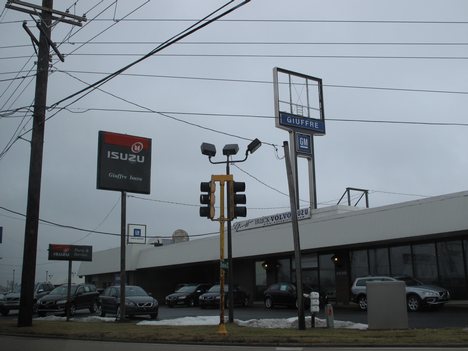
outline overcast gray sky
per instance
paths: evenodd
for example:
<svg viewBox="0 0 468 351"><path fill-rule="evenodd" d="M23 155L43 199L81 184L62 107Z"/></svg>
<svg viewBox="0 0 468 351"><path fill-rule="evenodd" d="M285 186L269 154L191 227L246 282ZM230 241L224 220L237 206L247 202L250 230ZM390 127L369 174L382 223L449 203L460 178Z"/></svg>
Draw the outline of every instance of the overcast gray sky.
<svg viewBox="0 0 468 351"><path fill-rule="evenodd" d="M176 229L184 229L192 236L218 231L218 225L198 216L199 183L225 171L224 166L212 166L200 152L201 142L214 143L218 149L216 160L222 161L222 146L238 142L242 154L250 140L258 138L265 144L245 162L231 169L235 179L246 182L248 218L287 211L289 203L282 142L288 139L288 132L275 128L273 98L272 71L275 66L322 78L324 85L326 135L315 139L318 198L319 207L335 204L347 187L370 189L370 203L373 207L466 190L468 164L467 160L468 54L468 3L463 0L438 1L354 0L333 1L295 0L254 0L223 19L208 26L173 46L138 64L88 95L55 114L57 110L48 111L45 133L40 219L70 226L118 234L120 223L120 192L96 190L97 137L100 130L143 136L153 140L151 195L128 194L128 223L147 224L148 235L170 236ZM87 16L88 22L81 28L62 23L55 25L52 36L65 58L64 64L53 57L48 92L49 106L148 53L160 43L185 29L226 2L214 0L193 1L110 1L55 1L55 9ZM39 36L29 15L4 8L6 1L0 2L0 224L4 229L0 253L0 286L13 278L20 281L25 217L11 212L25 213L30 149L30 114L23 109L10 115L8 111L32 105L34 97L35 54L29 38L22 27L22 20ZM39 229L37 280L44 280L47 271L55 284L64 281L67 264L47 261L48 243L92 245L95 251L118 246L120 237L64 228L42 223ZM300 161L301 207L307 207L308 195L305 160Z"/></svg>

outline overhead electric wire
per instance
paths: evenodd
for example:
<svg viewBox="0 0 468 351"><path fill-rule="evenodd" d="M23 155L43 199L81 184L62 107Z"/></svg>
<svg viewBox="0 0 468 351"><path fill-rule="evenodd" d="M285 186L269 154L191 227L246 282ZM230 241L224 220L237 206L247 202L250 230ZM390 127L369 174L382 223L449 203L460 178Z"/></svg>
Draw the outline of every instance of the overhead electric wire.
<svg viewBox="0 0 468 351"><path fill-rule="evenodd" d="M243 22L266 23L339 23L350 23L373 24L428 24L445 25L449 24L460 25L460 24L464 25L468 24L468 21L451 21L447 20L445 21L441 20L437 21L431 20L357 20L335 19L264 19L260 19L223 19L218 21L223 22ZM196 19L182 18L142 18L140 19L129 19L126 21L137 22L192 22ZM112 21L115 19L100 19L100 21Z"/></svg>
<svg viewBox="0 0 468 351"><path fill-rule="evenodd" d="M84 97L92 91L139 63L152 56L182 39L194 33L208 25L230 13L249 2L251 0L245 0L213 18L210 18L233 2L235 1L232 0L227 3L195 23L163 43L140 58L125 66L106 77L81 90L70 95L53 104L52 106L57 106L66 101L72 99L77 96L82 95L82 96L72 102L73 103Z"/></svg>
<svg viewBox="0 0 468 351"><path fill-rule="evenodd" d="M438 46L468 46L468 42L347 42L339 41L341 42L301 41L250 41L186 41L177 43L174 45L217 45L270 45L319 45L329 46L336 45L345 46L349 45L356 46ZM89 44L92 45L149 45L160 44L163 42L151 41L91 41L93 42L71 41L68 40L64 43L71 45ZM14 45L8 46L0 47L2 49L28 47L28 45Z"/></svg>
<svg viewBox="0 0 468 351"><path fill-rule="evenodd" d="M468 60L468 56L426 56L382 55L344 55L292 54L205 54L197 54L191 53L189 54L159 54L158 57L178 57L182 58L193 57L220 58L288 58L292 59L297 58L334 59L354 59L358 60L362 59L367 60L375 59L380 60ZM71 54L67 54L64 56L75 56L92 57L96 56L105 57L140 57L135 64L152 56L147 54L129 53L75 53ZM121 72L116 71L109 77L95 83L93 86L99 86L119 75ZM0 57L0 60L13 60L27 58L27 55L22 55L20 56L12 56ZM59 104L84 92L77 92L77 93L61 100L55 104ZM121 71L123 72L133 66L131 65Z"/></svg>
<svg viewBox="0 0 468 351"><path fill-rule="evenodd" d="M112 236L121 236L121 234L119 233L108 232L88 229L70 225L58 223L59 222L54 222L49 220L39 219L40 222L50 225L55 226L62 228L90 233L97 234L107 235ZM2 206L0 206L0 209L4 210L4 211L18 215L22 217L26 217L26 215L17 211L12 210ZM211 235L219 233L217 232L211 232L207 233L189 235L189 237L199 237ZM172 238L172 236L155 235L153 236L147 236L147 238Z"/></svg>
<svg viewBox="0 0 468 351"><path fill-rule="evenodd" d="M125 76L157 78L172 79L199 80L204 81L227 82L260 84L273 85L273 81L269 80L236 79L230 78L223 78L205 77L189 76L167 75L146 74L130 73L124 73L121 75ZM323 84L324 87L341 88L357 89L380 90L411 92L436 93L449 94L459 94L468 95L468 91L454 91L446 90L424 89L398 88L386 87L364 86L355 85ZM64 70L56 70L64 74L68 73L91 74L97 74L106 75L110 73L106 72L88 71Z"/></svg>

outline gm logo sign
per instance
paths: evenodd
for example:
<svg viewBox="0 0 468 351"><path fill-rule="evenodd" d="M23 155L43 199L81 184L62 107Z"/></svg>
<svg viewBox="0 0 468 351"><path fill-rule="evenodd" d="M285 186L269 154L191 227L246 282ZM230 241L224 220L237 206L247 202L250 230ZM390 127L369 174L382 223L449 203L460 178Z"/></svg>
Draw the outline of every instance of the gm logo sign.
<svg viewBox="0 0 468 351"><path fill-rule="evenodd" d="M307 134L297 133L295 133L296 137L296 152L299 154L307 155L308 156L312 156L312 136Z"/></svg>

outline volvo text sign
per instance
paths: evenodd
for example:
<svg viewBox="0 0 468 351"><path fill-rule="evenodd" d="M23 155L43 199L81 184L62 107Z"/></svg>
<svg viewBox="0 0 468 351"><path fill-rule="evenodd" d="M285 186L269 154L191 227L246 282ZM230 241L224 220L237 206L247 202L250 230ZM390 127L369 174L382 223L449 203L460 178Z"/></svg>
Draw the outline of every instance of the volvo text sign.
<svg viewBox="0 0 468 351"><path fill-rule="evenodd" d="M97 189L124 191L130 192L148 194L150 193L151 163L151 139L147 138L124 134L120 134L103 131L99 131L98 154Z"/></svg>

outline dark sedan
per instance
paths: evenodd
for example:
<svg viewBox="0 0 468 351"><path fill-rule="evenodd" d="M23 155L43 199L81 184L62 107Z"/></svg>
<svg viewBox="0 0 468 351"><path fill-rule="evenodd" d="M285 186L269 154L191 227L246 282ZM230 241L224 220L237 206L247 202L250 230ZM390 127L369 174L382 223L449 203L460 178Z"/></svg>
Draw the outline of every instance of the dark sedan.
<svg viewBox="0 0 468 351"><path fill-rule="evenodd" d="M142 288L138 286L133 286L127 285L125 288L125 311L127 316L131 317L137 315L149 315L151 319L156 319L158 316L159 305L157 300L150 295ZM107 313L116 315L118 319L120 315L120 286L111 286L106 288L99 298L100 306L100 316L105 317Z"/></svg>
<svg viewBox="0 0 468 351"><path fill-rule="evenodd" d="M92 313L98 308L98 293L95 286L92 284L71 284L70 289L70 314L74 315L76 310L87 309ZM49 313L66 313L68 290L68 285L64 284L54 289L48 294L39 299L36 304L38 315L42 317Z"/></svg>
<svg viewBox="0 0 468 351"><path fill-rule="evenodd" d="M197 305L199 300L199 296L206 292L211 286L210 284L187 284L180 287L173 293L167 296L166 296L165 300L168 307L172 307L176 305L186 305L191 307Z"/></svg>
<svg viewBox="0 0 468 351"><path fill-rule="evenodd" d="M291 283L287 282L281 282L270 285L264 292L264 303L266 308L270 309L276 306L284 306L293 308L297 308L297 290L295 285ZM324 294L320 294L320 305L324 305L326 302L326 297ZM309 287L305 286L303 288L303 294L309 294L313 290ZM310 300L308 297L304 297L303 301L306 308L310 305Z"/></svg>
<svg viewBox="0 0 468 351"><path fill-rule="evenodd" d="M199 297L199 304L201 308L212 307L219 306L220 300L220 285L213 285L207 292L203 294ZM234 286L233 291L233 295L234 305L248 306L249 302L249 298L248 294L237 286ZM229 286L225 284L224 288L225 298L224 298L226 307L228 304L228 296Z"/></svg>

